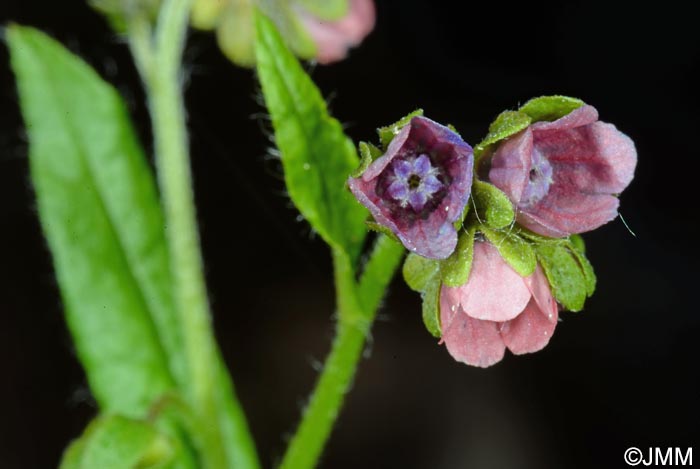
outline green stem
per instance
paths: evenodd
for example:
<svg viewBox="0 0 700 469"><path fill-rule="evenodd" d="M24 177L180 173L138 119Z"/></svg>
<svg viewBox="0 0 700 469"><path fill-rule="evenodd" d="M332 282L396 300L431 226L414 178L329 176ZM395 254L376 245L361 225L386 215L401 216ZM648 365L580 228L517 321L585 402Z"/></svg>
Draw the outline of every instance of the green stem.
<svg viewBox="0 0 700 469"><path fill-rule="evenodd" d="M134 19L130 24L131 45L135 60L145 82L152 118L157 168L167 227L167 235L174 287L174 294L182 331L188 375L187 398L197 416L202 433L197 439L202 442L201 455L205 468L220 469L234 466L238 469L255 469L259 466L246 421L219 357L214 337L205 282L196 220L181 77L181 59L186 37L192 0L165 0L161 8L155 35L151 34L150 26L141 19ZM224 441L225 437L232 440L227 447Z"/></svg>
<svg viewBox="0 0 700 469"><path fill-rule="evenodd" d="M355 272L346 253L338 250L333 250L333 257L338 313L339 318L331 351L328 357L297 431L292 439L279 469L310 469L315 467L338 416L346 394L351 386L367 335L374 319L381 298L403 255L403 247L381 236L376 245L359 286L355 282ZM373 280L374 286L369 287L364 280L369 275ZM366 298L358 297L362 294L367 294ZM360 305L371 306L366 308Z"/></svg>

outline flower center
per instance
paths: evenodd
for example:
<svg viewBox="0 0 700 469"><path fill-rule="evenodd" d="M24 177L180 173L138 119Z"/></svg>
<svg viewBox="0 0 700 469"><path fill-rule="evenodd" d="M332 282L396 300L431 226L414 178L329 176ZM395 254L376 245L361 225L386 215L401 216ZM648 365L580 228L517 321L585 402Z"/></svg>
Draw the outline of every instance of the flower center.
<svg viewBox="0 0 700 469"><path fill-rule="evenodd" d="M532 158L528 184L523 192L520 204L522 208L533 206L546 196L553 181L552 177L553 173L552 167L550 163L537 148L533 148Z"/></svg>
<svg viewBox="0 0 700 469"><path fill-rule="evenodd" d="M432 164L428 155L421 154L416 157L398 160L393 163L393 173L390 177L390 183L387 189L387 194L403 208L409 206L416 212L420 212L431 199L444 185L438 178L440 170Z"/></svg>

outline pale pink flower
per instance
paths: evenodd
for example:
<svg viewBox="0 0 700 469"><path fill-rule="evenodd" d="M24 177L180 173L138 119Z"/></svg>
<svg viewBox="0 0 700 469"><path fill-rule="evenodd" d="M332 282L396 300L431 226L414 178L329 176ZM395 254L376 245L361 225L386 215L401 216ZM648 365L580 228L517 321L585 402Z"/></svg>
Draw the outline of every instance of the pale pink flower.
<svg viewBox="0 0 700 469"><path fill-rule="evenodd" d="M347 13L342 19L335 21L324 21L305 11L302 6L298 8L299 17L309 34L315 42L317 49L316 59L322 64L326 64L342 60L346 57L349 49L358 46L374 28L376 15L373 0L349 0L349 8Z"/></svg>
<svg viewBox="0 0 700 469"><path fill-rule="evenodd" d="M468 281L459 287L442 287L440 297L440 316L443 342L455 360L478 367L489 367L503 358L506 347L514 354L532 353L541 350L549 341L554 331L558 318L558 307L552 295L548 281L539 265L533 274L523 278L507 264L493 245L484 241L476 241L474 247L473 263Z"/></svg>
<svg viewBox="0 0 700 469"><path fill-rule="evenodd" d="M490 182L506 193L517 208L517 222L535 233L551 237L563 237L592 230L616 218L619 203L617 195L625 189L633 178L637 159L636 149L631 139L621 132L613 125L598 121L598 113L594 107L585 105L552 122L538 122L500 144L492 157L489 178Z"/></svg>

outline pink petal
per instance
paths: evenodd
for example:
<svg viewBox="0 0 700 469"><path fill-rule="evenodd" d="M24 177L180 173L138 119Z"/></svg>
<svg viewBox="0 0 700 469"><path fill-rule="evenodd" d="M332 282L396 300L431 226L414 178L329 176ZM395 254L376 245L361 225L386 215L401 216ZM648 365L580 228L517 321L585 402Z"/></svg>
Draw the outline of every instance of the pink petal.
<svg viewBox="0 0 700 469"><path fill-rule="evenodd" d="M552 294L550 286L546 276L540 265L538 264L534 273L525 279L525 282L531 292L534 299L541 312L550 320L556 322L557 312L557 304Z"/></svg>
<svg viewBox="0 0 700 469"><path fill-rule="evenodd" d="M322 65L345 59L349 48L356 46L371 32L375 24L375 8L372 0L349 0L349 12L345 17L337 21L322 21L305 12L300 12L300 17L317 46L317 59Z"/></svg>
<svg viewBox="0 0 700 469"><path fill-rule="evenodd" d="M633 179L637 157L634 144L629 137L617 130L613 125L601 122L597 122L587 126L563 131L542 133L533 131L534 145L547 159L552 164L555 177L554 183L567 185L572 189L587 194L616 194L622 192Z"/></svg>
<svg viewBox="0 0 700 469"><path fill-rule="evenodd" d="M540 350L547 345L553 333L557 323L558 316L555 307L553 319L549 319L540 309L536 301L533 297L523 312L517 318L502 324L500 333L505 344L512 353L517 354L532 353Z"/></svg>
<svg viewBox="0 0 700 469"><path fill-rule="evenodd" d="M523 278L512 269L503 259L496 248L488 242L477 242L474 246L474 252L472 268L467 284L457 287L461 293L460 300L461 306L467 314L473 318L491 321L506 321L514 318L523 311L530 299L531 294Z"/></svg>
<svg viewBox="0 0 700 469"><path fill-rule="evenodd" d="M498 323L490 321L485 321L474 319L465 314L462 308L454 304L455 297L443 287L440 300L440 309L442 329L442 338L451 356L456 360L473 366L488 367L498 362L503 358L505 351L505 346L498 329Z"/></svg>
<svg viewBox="0 0 700 469"><path fill-rule="evenodd" d="M583 105L561 118L557 120L549 122L545 121L536 122L529 127L534 131L554 131L570 129L587 125L592 123L598 120L598 112L593 106L587 105Z"/></svg>
<svg viewBox="0 0 700 469"><path fill-rule="evenodd" d="M523 192L528 183L531 166L531 158L533 147L533 137L530 127L500 144L491 161L491 167L489 173L490 182L507 194L514 204L518 204L522 197Z"/></svg>
<svg viewBox="0 0 700 469"><path fill-rule="evenodd" d="M581 233L593 230L614 219L618 213L619 200L611 195L590 195L569 192L562 196L560 187L552 186L548 195L535 206L528 209L528 212L518 212L517 222L534 232L551 237L563 237L576 233Z"/></svg>

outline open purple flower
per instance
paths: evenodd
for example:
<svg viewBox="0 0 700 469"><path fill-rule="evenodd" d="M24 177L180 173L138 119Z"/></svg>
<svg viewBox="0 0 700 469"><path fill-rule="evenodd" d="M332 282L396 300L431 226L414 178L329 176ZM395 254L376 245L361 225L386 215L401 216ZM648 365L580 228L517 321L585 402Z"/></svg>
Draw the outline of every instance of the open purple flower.
<svg viewBox="0 0 700 469"><path fill-rule="evenodd" d="M561 237L592 230L616 218L619 202L616 195L623 191L633 179L637 156L633 141L613 125L598 121L598 113L594 107L585 105L552 122L539 121L502 143L492 156L489 178L492 183L505 192L518 209L517 222L536 233L551 237Z"/></svg>
<svg viewBox="0 0 700 469"><path fill-rule="evenodd" d="M359 178L349 178L349 187L357 199L370 210L376 221L396 234L407 249L427 258L442 259L448 257L455 248L457 241L457 232L453 224L462 214L470 194L473 166L473 149L450 129L424 117L413 117L392 140L385 154L375 160Z"/></svg>

